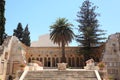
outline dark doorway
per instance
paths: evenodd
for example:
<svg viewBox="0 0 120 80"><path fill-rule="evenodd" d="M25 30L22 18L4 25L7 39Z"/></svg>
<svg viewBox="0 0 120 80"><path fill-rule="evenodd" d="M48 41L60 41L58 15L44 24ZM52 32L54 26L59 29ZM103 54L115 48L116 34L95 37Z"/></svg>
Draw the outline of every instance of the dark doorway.
<svg viewBox="0 0 120 80"><path fill-rule="evenodd" d="M51 67L51 64L49 60L48 63L48 67Z"/></svg>
<svg viewBox="0 0 120 80"><path fill-rule="evenodd" d="M46 66L51 67L50 57L49 59L48 57L48 63L47 61L48 65Z"/></svg>

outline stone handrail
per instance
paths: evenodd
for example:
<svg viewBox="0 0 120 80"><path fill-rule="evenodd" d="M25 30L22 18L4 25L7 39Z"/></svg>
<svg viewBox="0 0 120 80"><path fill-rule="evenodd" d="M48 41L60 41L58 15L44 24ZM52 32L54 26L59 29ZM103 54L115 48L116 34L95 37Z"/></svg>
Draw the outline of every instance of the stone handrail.
<svg viewBox="0 0 120 80"><path fill-rule="evenodd" d="M98 74L98 70L95 70L95 75L96 73L97 80L102 80L99 73Z"/></svg>
<svg viewBox="0 0 120 80"><path fill-rule="evenodd" d="M23 80L28 72L29 71L29 67L27 66L26 66L24 71L21 76L19 80Z"/></svg>

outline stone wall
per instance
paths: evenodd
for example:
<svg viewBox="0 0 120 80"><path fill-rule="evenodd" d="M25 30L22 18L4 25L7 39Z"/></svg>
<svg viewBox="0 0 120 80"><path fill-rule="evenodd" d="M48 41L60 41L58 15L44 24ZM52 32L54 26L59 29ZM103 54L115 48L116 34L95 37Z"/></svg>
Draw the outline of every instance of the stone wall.
<svg viewBox="0 0 120 80"><path fill-rule="evenodd" d="M0 66L0 71L2 71L0 75L1 77L2 75L2 79L0 80L5 80L5 79L6 77L6 80L9 75L13 75L14 76L15 75L17 70L18 70L19 66L19 64L24 63L26 62L24 62L25 60L24 61L25 54L24 50L25 51L23 47L22 48L22 43L14 36L10 37L7 37L4 41L2 45L3 49L2 51L1 49L2 53L0 55L0 60L1 58L0 63L1 63Z"/></svg>
<svg viewBox="0 0 120 80"><path fill-rule="evenodd" d="M4 70L4 74L2 74L6 76L6 74L9 75L13 75L13 77L18 69L19 71L19 65L25 63L30 61L28 60L37 60L41 62L42 62L44 67L57 67L57 63L61 62L62 52L61 53L61 48L59 47L28 47L23 44L14 36L10 37L8 37L4 42L2 46L5 48L1 49L0 48L1 54L0 53L1 63L5 66L0 70ZM66 47L65 50L66 55L65 53L67 64L68 62L68 67L76 67L81 68L82 64L84 63L83 61L83 57L80 53L79 51L79 47ZM99 48L97 47L95 48L98 48L98 51L93 51L97 54L94 55L97 56L99 59L100 55ZM4 78L3 80L5 80Z"/></svg>
<svg viewBox="0 0 120 80"><path fill-rule="evenodd" d="M110 35L105 45L105 49L103 53L103 63L104 61L107 67L107 69L109 76L109 77L113 78L115 80L115 79L120 80L120 76L119 78L120 72L120 33L118 33Z"/></svg>
<svg viewBox="0 0 120 80"><path fill-rule="evenodd" d="M57 63L61 62L62 52L61 53L61 48L59 47L30 47L28 48L27 49L27 55L28 53L27 57L26 55L27 59L28 62L33 60L37 60L41 62L42 62L44 67L56 67L57 65ZM69 67L81 67L83 63L82 64L83 56L78 53L79 47L66 47L65 50L65 54L66 60L68 64Z"/></svg>

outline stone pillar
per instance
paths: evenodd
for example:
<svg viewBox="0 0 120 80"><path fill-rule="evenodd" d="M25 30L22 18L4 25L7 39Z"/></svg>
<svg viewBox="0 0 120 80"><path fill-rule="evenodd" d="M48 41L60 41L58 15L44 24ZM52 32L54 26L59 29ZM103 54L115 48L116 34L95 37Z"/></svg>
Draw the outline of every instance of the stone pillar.
<svg viewBox="0 0 120 80"><path fill-rule="evenodd" d="M54 58L55 62L54 60L55 64L55 68L57 64L56 61L56 57Z"/></svg>
<svg viewBox="0 0 120 80"><path fill-rule="evenodd" d="M43 66L45 66L44 63L44 57L42 58Z"/></svg>
<svg viewBox="0 0 120 80"><path fill-rule="evenodd" d="M10 74L12 74L13 68L13 61L10 61Z"/></svg>
<svg viewBox="0 0 120 80"><path fill-rule="evenodd" d="M46 67L48 67L48 56L46 59L46 63L47 63Z"/></svg>
<svg viewBox="0 0 120 80"><path fill-rule="evenodd" d="M72 58L70 56L70 67L72 67Z"/></svg>
<svg viewBox="0 0 120 80"><path fill-rule="evenodd" d="M75 66L73 67L77 67L76 62L76 58L74 58Z"/></svg>
<svg viewBox="0 0 120 80"><path fill-rule="evenodd" d="M52 56L50 59L51 67L53 67L53 66L52 63L53 65L52 60Z"/></svg>
<svg viewBox="0 0 120 80"><path fill-rule="evenodd" d="M60 58L58 56L58 63L60 63Z"/></svg>
<svg viewBox="0 0 120 80"><path fill-rule="evenodd" d="M66 56L66 63L68 63L68 58Z"/></svg>

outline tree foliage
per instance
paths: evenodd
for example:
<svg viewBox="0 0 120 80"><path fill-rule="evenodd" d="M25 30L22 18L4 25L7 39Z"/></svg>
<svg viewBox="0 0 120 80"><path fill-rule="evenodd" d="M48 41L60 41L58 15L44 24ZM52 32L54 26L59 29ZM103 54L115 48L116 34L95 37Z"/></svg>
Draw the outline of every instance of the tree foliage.
<svg viewBox="0 0 120 80"><path fill-rule="evenodd" d="M85 0L80 8L80 10L77 15L78 18L77 21L79 23L78 28L78 30L80 34L76 35L76 39L78 43L79 42L81 45L82 46L84 47L83 50L85 54L86 52L85 56L89 54L90 54L91 50L92 47L96 47L100 45L103 40L106 38L101 36L105 35L104 30L99 29L99 26L97 16L99 16L99 14L95 12L95 11L97 7L98 6L94 6L93 3L88 0ZM90 58L90 56L86 56L89 58Z"/></svg>
<svg viewBox="0 0 120 80"><path fill-rule="evenodd" d="M23 28L21 23L18 23L17 29L14 29L13 37L14 36L16 36L22 43L23 35Z"/></svg>
<svg viewBox="0 0 120 80"><path fill-rule="evenodd" d="M3 42L5 37L6 37L5 28L5 19L4 15L5 7L5 1L4 0L0 0L0 44L1 46Z"/></svg>
<svg viewBox="0 0 120 80"><path fill-rule="evenodd" d="M22 41L25 45L30 46L30 33L28 27L28 25L27 25L24 30L23 32L23 36L21 37L23 37Z"/></svg>
<svg viewBox="0 0 120 80"><path fill-rule="evenodd" d="M23 43L28 46L30 46L30 40L31 42L30 37L30 33L28 28L28 24L25 28L24 30L21 23L18 23L17 29L14 29L14 30L13 36L15 36Z"/></svg>
<svg viewBox="0 0 120 80"><path fill-rule="evenodd" d="M60 46L61 46L62 50L62 62L66 62L65 55L65 45L71 42L74 37L74 34L72 30L71 26L74 26L70 23L69 23L67 19L63 18L58 18L55 23L51 26L50 27L50 32L51 30L50 34L50 38L52 41Z"/></svg>

